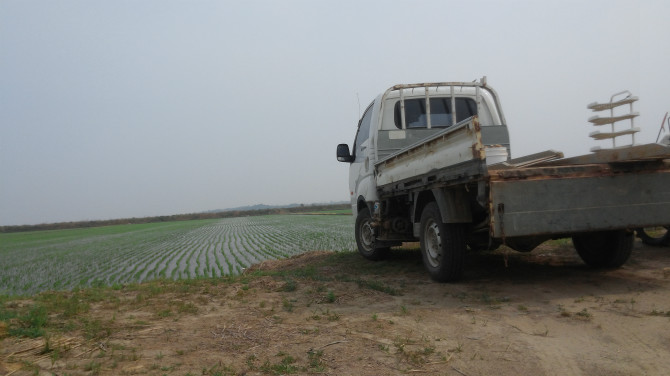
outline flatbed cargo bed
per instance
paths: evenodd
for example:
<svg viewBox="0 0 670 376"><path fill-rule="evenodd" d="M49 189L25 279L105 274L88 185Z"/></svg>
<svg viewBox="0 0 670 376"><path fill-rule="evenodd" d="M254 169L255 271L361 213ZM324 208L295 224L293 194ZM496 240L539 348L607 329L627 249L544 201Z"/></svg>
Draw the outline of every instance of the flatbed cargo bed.
<svg viewBox="0 0 670 376"><path fill-rule="evenodd" d="M582 156L523 168L504 168L489 170L491 225L491 236L495 238L523 236L556 235L646 227L670 222L670 149L656 144L630 148L624 152L626 159L615 159L615 154Z"/></svg>

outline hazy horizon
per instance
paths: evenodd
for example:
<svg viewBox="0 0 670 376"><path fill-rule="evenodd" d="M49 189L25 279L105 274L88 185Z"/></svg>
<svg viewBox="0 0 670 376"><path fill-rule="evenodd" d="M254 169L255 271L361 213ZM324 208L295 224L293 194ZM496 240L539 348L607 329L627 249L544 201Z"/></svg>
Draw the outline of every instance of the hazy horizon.
<svg viewBox="0 0 670 376"><path fill-rule="evenodd" d="M612 94L627 89L640 98L637 143L653 142L670 103L668 99L670 50L668 46L670 3L662 1L470 1L256 1L240 2L205 0L83 1L5 0L0 2L0 226L181 214L264 203L271 205L348 200L348 165L335 161L335 145L353 141L358 115L376 95L394 84L433 81L471 81L487 75L489 84L499 93L510 131L513 158L549 149L562 150L567 157L586 153L598 143L587 137L594 129L586 120L594 114L585 108L588 103L608 101Z"/></svg>

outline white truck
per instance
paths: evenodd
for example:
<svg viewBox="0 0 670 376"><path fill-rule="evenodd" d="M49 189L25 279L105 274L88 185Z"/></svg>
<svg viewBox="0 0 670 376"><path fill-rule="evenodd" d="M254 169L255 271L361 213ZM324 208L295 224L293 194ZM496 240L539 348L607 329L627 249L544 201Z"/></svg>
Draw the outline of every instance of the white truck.
<svg viewBox="0 0 670 376"><path fill-rule="evenodd" d="M355 237L360 255L371 260L379 260L394 246L419 240L425 266L434 280L443 282L462 278L466 250L492 250L503 244L517 251L528 252L546 240L571 237L578 254L587 265L599 268L619 267L629 259L633 245L633 229L670 224L670 146L655 144L608 149L572 158L564 158L561 152L549 151L514 159L509 159L510 143L506 121L496 92L483 79L479 82L425 83L393 86L377 97L367 108L360 120L352 151L347 144L337 145L337 160L350 164L349 181L352 208L355 219Z"/></svg>

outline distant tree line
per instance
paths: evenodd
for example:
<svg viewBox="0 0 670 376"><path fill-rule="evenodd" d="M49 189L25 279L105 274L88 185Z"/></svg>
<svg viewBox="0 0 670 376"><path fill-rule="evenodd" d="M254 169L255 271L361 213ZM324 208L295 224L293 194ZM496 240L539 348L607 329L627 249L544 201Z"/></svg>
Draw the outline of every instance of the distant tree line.
<svg viewBox="0 0 670 376"><path fill-rule="evenodd" d="M294 214L336 210L343 210L351 208L349 204L317 204L313 205L304 205L286 208L274 208L250 210L239 210L183 214L138 218L129 218L105 220L99 220L42 224L32 225L0 226L0 233L71 229L97 227L126 224L137 224L163 222L210 219L227 218L246 216L255 216L275 214Z"/></svg>

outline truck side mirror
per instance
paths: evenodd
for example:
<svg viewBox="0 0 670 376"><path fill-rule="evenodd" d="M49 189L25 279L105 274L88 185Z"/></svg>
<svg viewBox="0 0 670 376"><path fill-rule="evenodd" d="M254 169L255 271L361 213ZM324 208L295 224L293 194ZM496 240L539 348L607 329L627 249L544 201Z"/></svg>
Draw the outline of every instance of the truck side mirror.
<svg viewBox="0 0 670 376"><path fill-rule="evenodd" d="M349 146L346 144L339 144L337 147L337 160L341 162L349 162L349 163L353 162L354 158L352 157L350 153Z"/></svg>

